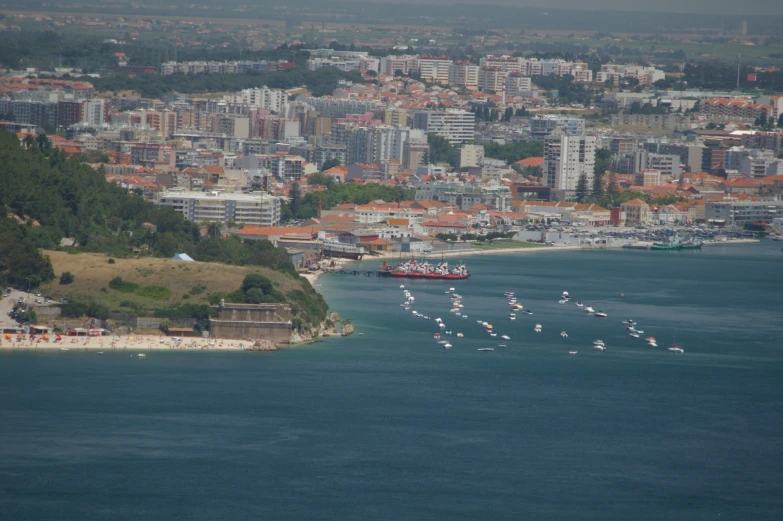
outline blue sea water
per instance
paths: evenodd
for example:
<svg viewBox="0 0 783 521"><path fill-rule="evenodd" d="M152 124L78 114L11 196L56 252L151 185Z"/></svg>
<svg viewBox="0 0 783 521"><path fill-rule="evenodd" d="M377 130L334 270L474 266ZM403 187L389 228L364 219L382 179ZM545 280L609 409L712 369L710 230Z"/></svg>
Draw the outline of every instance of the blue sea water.
<svg viewBox="0 0 783 521"><path fill-rule="evenodd" d="M0 520L480 520L778 520L783 518L783 306L783 253L771 243L714 247L698 252L587 251L468 257L472 278L461 282L404 281L332 274L319 280L330 306L356 325L355 335L272 353L200 353L155 352L140 360L123 353L1 352L0 357ZM403 311L401 281L413 292L417 312L444 319L449 329L465 333L447 352L434 341L435 324ZM627 336L621 321L632 318L660 343L657 350ZM601 320L557 301L562 290L610 315ZM503 290L511 290L533 314L509 321ZM492 353L476 349L497 344L477 323L481 318L512 339ZM448 287L453 285L464 298L466 320L449 313ZM600 353L590 346L599 337L610 347ZM682 355L665 350L674 340L686 350ZM374 269L379 262L366 261L363 269Z"/></svg>

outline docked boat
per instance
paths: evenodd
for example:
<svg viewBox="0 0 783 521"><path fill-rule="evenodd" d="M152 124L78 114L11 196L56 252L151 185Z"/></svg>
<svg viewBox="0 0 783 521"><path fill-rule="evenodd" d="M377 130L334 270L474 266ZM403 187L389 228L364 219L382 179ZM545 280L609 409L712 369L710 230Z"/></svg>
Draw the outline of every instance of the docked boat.
<svg viewBox="0 0 783 521"><path fill-rule="evenodd" d="M347 258L357 260L361 260L366 253L365 248L363 247L342 243L336 240L330 239L326 239L321 242L321 252L324 257L330 257Z"/></svg>
<svg viewBox="0 0 783 521"><path fill-rule="evenodd" d="M650 249L653 250L670 250L668 251L679 250L683 248L682 243L678 241L671 241L673 242L659 243L653 243Z"/></svg>
<svg viewBox="0 0 783 521"><path fill-rule="evenodd" d="M416 278L442 280L454 280L467 279L470 275L465 265L460 263L455 267L450 269L447 262L443 261L437 264L433 264L426 261L419 262L415 258L393 267L385 260L377 272L378 276L388 276L406 278Z"/></svg>
<svg viewBox="0 0 783 521"><path fill-rule="evenodd" d="M599 310L594 313L594 316L600 318L606 318L608 315L604 312Z"/></svg>

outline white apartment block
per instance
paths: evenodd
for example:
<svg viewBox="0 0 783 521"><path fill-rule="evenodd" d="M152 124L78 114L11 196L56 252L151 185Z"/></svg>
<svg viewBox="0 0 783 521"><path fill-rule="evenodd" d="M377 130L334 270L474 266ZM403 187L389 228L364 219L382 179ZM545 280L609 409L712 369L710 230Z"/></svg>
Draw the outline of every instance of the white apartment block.
<svg viewBox="0 0 783 521"><path fill-rule="evenodd" d="M280 198L263 193L249 193L197 192L174 189L157 195L157 205L171 207L193 223L212 222L226 223L232 221L238 224L262 226L277 226L280 221Z"/></svg>
<svg viewBox="0 0 783 521"><path fill-rule="evenodd" d="M426 133L434 133L447 139L452 145L465 143L473 141L475 137L475 114L468 111L457 109L448 109L444 111L427 111L415 112L413 116L413 128L422 130Z"/></svg>
<svg viewBox="0 0 783 521"><path fill-rule="evenodd" d="M524 59L519 57L514 57L506 55L499 56L489 55L481 58L480 63L481 67L497 67L501 70L507 72L521 72L522 70Z"/></svg>
<svg viewBox="0 0 783 521"><path fill-rule="evenodd" d="M397 56L391 55L381 58L380 63L380 74L392 76L398 71L402 74L407 75L411 70L415 70L417 65L417 56L405 55Z"/></svg>
<svg viewBox="0 0 783 521"><path fill-rule="evenodd" d="M371 204L356 208L354 216L355 221L360 223L367 224L386 223L389 218L401 218L409 220L409 226L416 224L420 224L423 220L423 211L421 210L406 208L400 208L380 205L376 207Z"/></svg>
<svg viewBox="0 0 783 521"><path fill-rule="evenodd" d="M449 78L448 83L451 85L463 86L467 88L477 88L479 80L479 66L471 64L470 62L464 61L458 61L453 63L449 71Z"/></svg>
<svg viewBox="0 0 783 521"><path fill-rule="evenodd" d="M508 74L506 81L505 89L507 97L525 97L533 88L531 77L522 76L522 74L518 72Z"/></svg>
<svg viewBox="0 0 783 521"><path fill-rule="evenodd" d="M753 122L763 114L769 117L771 114L774 119L775 111L775 107L756 103L749 97L735 97L733 98L711 98L702 101L700 111L705 116L712 121L723 121L729 119L735 119L747 122Z"/></svg>
<svg viewBox="0 0 783 521"><path fill-rule="evenodd" d="M260 88L245 89L233 94L225 96L224 100L231 103L250 106L260 108L268 109L280 115L286 115L288 111L288 97L285 91L278 89L271 89L265 86Z"/></svg>
<svg viewBox="0 0 783 521"><path fill-rule="evenodd" d="M418 59L418 70L422 80L429 82L442 83L446 84L449 80L449 72L452 65L453 61L444 57L438 57L423 55Z"/></svg>
<svg viewBox="0 0 783 521"><path fill-rule="evenodd" d="M484 145L475 145L465 144L460 149L460 159L459 164L461 168L470 167L479 167L482 163L484 159Z"/></svg>
<svg viewBox="0 0 783 521"><path fill-rule="evenodd" d="M597 141L596 136L573 136L559 129L544 140L544 177L546 185L558 191L564 192L567 199L574 194L580 176L584 174L590 187L594 176L595 152Z"/></svg>
<svg viewBox="0 0 783 521"><path fill-rule="evenodd" d="M106 108L106 100L97 98L82 102L82 117L81 121L86 124L100 127L105 122Z"/></svg>
<svg viewBox="0 0 783 521"><path fill-rule="evenodd" d="M509 73L495 66L483 66L479 68L478 81L478 88L483 92L498 93L504 91L506 86L506 79Z"/></svg>
<svg viewBox="0 0 783 521"><path fill-rule="evenodd" d="M652 85L654 82L665 78L665 73L659 69L637 65L611 64L605 64L601 66L601 70L596 76L596 81L603 82L611 78L617 83L620 78L636 78L641 85Z"/></svg>

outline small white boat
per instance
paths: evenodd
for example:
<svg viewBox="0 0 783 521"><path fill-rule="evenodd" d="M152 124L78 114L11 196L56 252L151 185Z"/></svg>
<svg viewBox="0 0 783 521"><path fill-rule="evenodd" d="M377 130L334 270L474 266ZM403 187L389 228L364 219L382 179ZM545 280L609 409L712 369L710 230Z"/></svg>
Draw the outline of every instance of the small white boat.
<svg viewBox="0 0 783 521"><path fill-rule="evenodd" d="M467 314L463 314L462 317L462 318L467 319L468 317L468 315Z"/></svg>
<svg viewBox="0 0 783 521"><path fill-rule="evenodd" d="M444 323L440 322L439 325L440 328L442 329L446 327Z"/></svg>
<svg viewBox="0 0 783 521"><path fill-rule="evenodd" d="M448 291L443 292L446 294L449 294L451 292L447 290Z"/></svg>
<svg viewBox="0 0 783 521"><path fill-rule="evenodd" d="M412 310L412 313L414 316L418 316L419 314L416 310Z"/></svg>
<svg viewBox="0 0 783 521"><path fill-rule="evenodd" d="M146 354L142 353L140 353L136 356L140 358L145 358L146 356Z"/></svg>
<svg viewBox="0 0 783 521"><path fill-rule="evenodd" d="M462 316L462 313L460 312L455 312L455 316Z"/></svg>
<svg viewBox="0 0 783 521"><path fill-rule="evenodd" d="M449 343L445 343L444 345L443 343L443 348L446 349L450 349L452 346L453 345Z"/></svg>
<svg viewBox="0 0 783 521"><path fill-rule="evenodd" d="M446 330L445 333L447 335L451 335L452 333L452 331L450 330Z"/></svg>
<svg viewBox="0 0 783 521"><path fill-rule="evenodd" d="M455 291L455 288L454 287L450 287L449 290L451 292Z"/></svg>
<svg viewBox="0 0 783 521"><path fill-rule="evenodd" d="M569 292L567 291L563 291L562 293L562 297L565 298L569 298Z"/></svg>
<svg viewBox="0 0 783 521"><path fill-rule="evenodd" d="M569 353L568 351L569 355L573 355L577 354L577 351L569 351Z"/></svg>
<svg viewBox="0 0 783 521"><path fill-rule="evenodd" d="M61 351L69 351L69 348L65 347L61 347L60 350Z"/></svg>
<svg viewBox="0 0 783 521"><path fill-rule="evenodd" d="M104 355L104 352L100 351L96 354L100 355Z"/></svg>
<svg viewBox="0 0 783 521"><path fill-rule="evenodd" d="M600 311L595 312L594 315L595 317L602 318L606 318L608 315L606 313L599 310Z"/></svg>
<svg viewBox="0 0 783 521"><path fill-rule="evenodd" d="M568 335L566 331L561 331L560 336L564 338L568 338Z"/></svg>
<svg viewBox="0 0 783 521"><path fill-rule="evenodd" d="M515 318L517 317L513 316L509 318L511 319L510 320L514 321L517 319Z"/></svg>
<svg viewBox="0 0 783 521"><path fill-rule="evenodd" d="M577 301L575 305L580 308L584 307L584 305L581 301Z"/></svg>
<svg viewBox="0 0 783 521"><path fill-rule="evenodd" d="M494 351L495 349L491 347L482 347L484 348L479 348L476 350L481 351Z"/></svg>
<svg viewBox="0 0 783 521"><path fill-rule="evenodd" d="M510 340L510 337L507 335L501 335L501 338L505 340Z"/></svg>
<svg viewBox="0 0 783 521"><path fill-rule="evenodd" d="M605 351L607 349L606 346L600 345L594 345L593 347L601 351Z"/></svg>
<svg viewBox="0 0 783 521"><path fill-rule="evenodd" d="M448 343L448 341L444 340L439 340L437 343L441 345L449 344Z"/></svg>
<svg viewBox="0 0 783 521"><path fill-rule="evenodd" d="M493 332L491 332L489 333L491 337L496 337L497 335L497 333Z"/></svg>
<svg viewBox="0 0 783 521"><path fill-rule="evenodd" d="M631 332L629 335L630 337L635 338L639 338L639 334L635 332Z"/></svg>
<svg viewBox="0 0 783 521"><path fill-rule="evenodd" d="M400 289L404 289L406 287L404 285L400 285Z"/></svg>
<svg viewBox="0 0 783 521"><path fill-rule="evenodd" d="M654 341L650 342L649 342L646 344L650 347L658 347L658 344Z"/></svg>
<svg viewBox="0 0 783 521"><path fill-rule="evenodd" d="M502 348L506 348L507 346L507 344L503 343L499 343L497 347Z"/></svg>
<svg viewBox="0 0 783 521"><path fill-rule="evenodd" d="M455 335L459 338L463 338L464 336L464 334L460 332L459 332Z"/></svg>
<svg viewBox="0 0 783 521"><path fill-rule="evenodd" d="M584 311L587 313L595 313L595 311L591 306L587 305L584 307Z"/></svg>
<svg viewBox="0 0 783 521"><path fill-rule="evenodd" d="M523 310L523 313L525 313L532 316L533 312L529 310Z"/></svg>
<svg viewBox="0 0 783 521"><path fill-rule="evenodd" d="M642 334L644 334L644 331L642 330L637 330L639 329L635 330L635 332L641 335Z"/></svg>
<svg viewBox="0 0 783 521"><path fill-rule="evenodd" d="M560 304L566 304L568 301L564 299L562 299L557 302Z"/></svg>
<svg viewBox="0 0 783 521"><path fill-rule="evenodd" d="M684 351L681 347L676 344L675 344L670 347L666 349L669 351L681 353L684 353Z"/></svg>
<svg viewBox="0 0 783 521"><path fill-rule="evenodd" d="M542 326L540 324L536 324L534 328L534 330L537 334L538 333L542 332Z"/></svg>
<svg viewBox="0 0 783 521"><path fill-rule="evenodd" d="M439 317L434 318L435 322L440 323L442 322L442 319Z"/></svg>
<svg viewBox="0 0 783 521"><path fill-rule="evenodd" d="M476 323L483 325L484 325L484 322L480 320L476 320Z"/></svg>
<svg viewBox="0 0 783 521"><path fill-rule="evenodd" d="M605 348L605 344L603 340L595 340L593 343L594 346L604 346Z"/></svg>

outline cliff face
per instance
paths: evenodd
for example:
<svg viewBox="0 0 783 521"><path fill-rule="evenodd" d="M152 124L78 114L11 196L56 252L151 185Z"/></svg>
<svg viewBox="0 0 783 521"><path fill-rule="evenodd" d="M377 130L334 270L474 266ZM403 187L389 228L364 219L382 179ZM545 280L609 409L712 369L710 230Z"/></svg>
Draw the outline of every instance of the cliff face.
<svg viewBox="0 0 783 521"><path fill-rule="evenodd" d="M327 321L323 321L317 328L311 328L307 331L302 331L294 330L291 335L290 340L290 344L296 344L311 343L317 338L337 335L338 333L333 325L327 325Z"/></svg>

